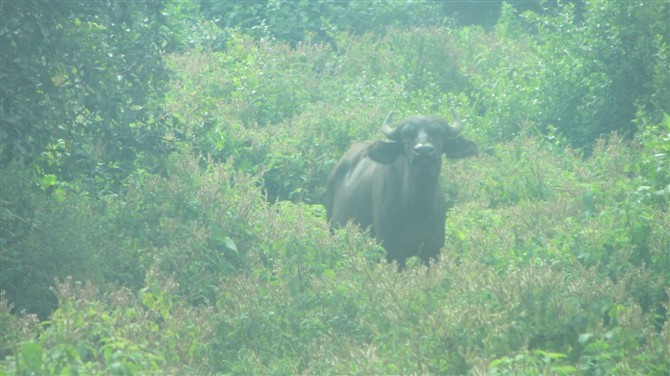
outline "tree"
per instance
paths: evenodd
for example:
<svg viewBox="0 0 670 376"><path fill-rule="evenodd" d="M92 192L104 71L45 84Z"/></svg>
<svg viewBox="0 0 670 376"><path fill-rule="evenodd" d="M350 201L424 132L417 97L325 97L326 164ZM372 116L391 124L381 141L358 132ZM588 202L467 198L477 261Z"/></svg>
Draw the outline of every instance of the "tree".
<svg viewBox="0 0 670 376"><path fill-rule="evenodd" d="M79 177L92 184L86 189L95 190L118 184L119 178L131 171L137 156L162 152L166 146L163 140L166 124L155 102L165 90L168 73L162 62L162 54L171 47L171 31L162 11L166 4L162 2L149 2L77 1L73 2L3 1L0 5L1 86L0 131L0 166L4 167L13 160L20 159L23 163L37 167L43 175L52 174L63 180L73 180Z"/></svg>

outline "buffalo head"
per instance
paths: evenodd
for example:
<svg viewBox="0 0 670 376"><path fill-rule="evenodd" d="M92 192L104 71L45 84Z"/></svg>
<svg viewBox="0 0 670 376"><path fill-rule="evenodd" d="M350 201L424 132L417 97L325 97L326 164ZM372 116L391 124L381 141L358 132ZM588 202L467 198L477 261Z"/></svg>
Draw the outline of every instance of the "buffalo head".
<svg viewBox="0 0 670 376"><path fill-rule="evenodd" d="M438 178L441 169L442 153L451 158L460 158L478 154L478 149L475 143L458 136L462 129L462 123L456 113L452 111L454 121L451 125L441 118L436 116L413 116L405 119L394 127L391 125L393 118L393 111L388 114L382 126L382 132L390 141L377 141L369 147L367 154L371 159L379 163L388 164L393 163L401 155L406 157L410 168L414 173L427 178Z"/></svg>

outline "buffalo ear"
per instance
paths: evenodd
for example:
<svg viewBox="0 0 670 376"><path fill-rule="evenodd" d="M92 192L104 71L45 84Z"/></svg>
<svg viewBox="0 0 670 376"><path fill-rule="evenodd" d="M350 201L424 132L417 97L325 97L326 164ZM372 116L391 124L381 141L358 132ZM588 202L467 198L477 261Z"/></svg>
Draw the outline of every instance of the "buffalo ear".
<svg viewBox="0 0 670 376"><path fill-rule="evenodd" d="M403 147L401 142L394 142L376 141L368 147L367 151L367 155L373 160L379 163L385 164L389 164L394 162L398 156L402 153Z"/></svg>
<svg viewBox="0 0 670 376"><path fill-rule="evenodd" d="M451 139L447 139L447 140L444 146L444 152L447 157L455 159L478 155L478 147L474 142L469 140L462 137L458 137Z"/></svg>

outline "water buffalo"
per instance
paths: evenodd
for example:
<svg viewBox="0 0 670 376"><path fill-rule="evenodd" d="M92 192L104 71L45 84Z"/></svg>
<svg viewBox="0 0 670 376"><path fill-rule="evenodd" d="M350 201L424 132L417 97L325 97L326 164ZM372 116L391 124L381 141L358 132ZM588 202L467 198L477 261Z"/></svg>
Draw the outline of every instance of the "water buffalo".
<svg viewBox="0 0 670 376"><path fill-rule="evenodd" d="M446 199L439 183L443 153L450 158L461 158L478 154L478 149L475 143L460 136L461 122L454 112L455 121L451 124L436 116L414 116L407 118L395 126L391 126L393 115L391 111L382 125L382 132L391 141L355 142L334 167L329 176L327 186L327 218L331 226L338 227L352 221L370 232L385 249L389 261L396 260L402 270L408 257L417 256L425 262L437 256L445 241Z"/></svg>

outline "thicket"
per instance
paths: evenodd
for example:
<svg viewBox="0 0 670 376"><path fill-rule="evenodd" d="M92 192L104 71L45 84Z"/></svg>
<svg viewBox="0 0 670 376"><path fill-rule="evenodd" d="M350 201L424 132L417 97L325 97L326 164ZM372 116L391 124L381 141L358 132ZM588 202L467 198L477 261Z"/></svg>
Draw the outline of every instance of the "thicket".
<svg viewBox="0 0 670 376"><path fill-rule="evenodd" d="M265 2L241 7L232 2L94 3L2 2L0 32L2 57L0 159L0 371L9 374L527 374L667 374L670 370L670 34L668 2L595 2L556 4L522 13L518 5L498 4L496 24L464 25L458 10L437 2ZM416 262L402 273L383 261L384 250L356 227L329 232L322 207L326 175L352 140L380 138L379 126L387 112L436 114L449 118L452 107L465 122L465 133L480 145L481 157L444 163L442 185L453 205L447 220L447 241L440 260L428 267Z"/></svg>

